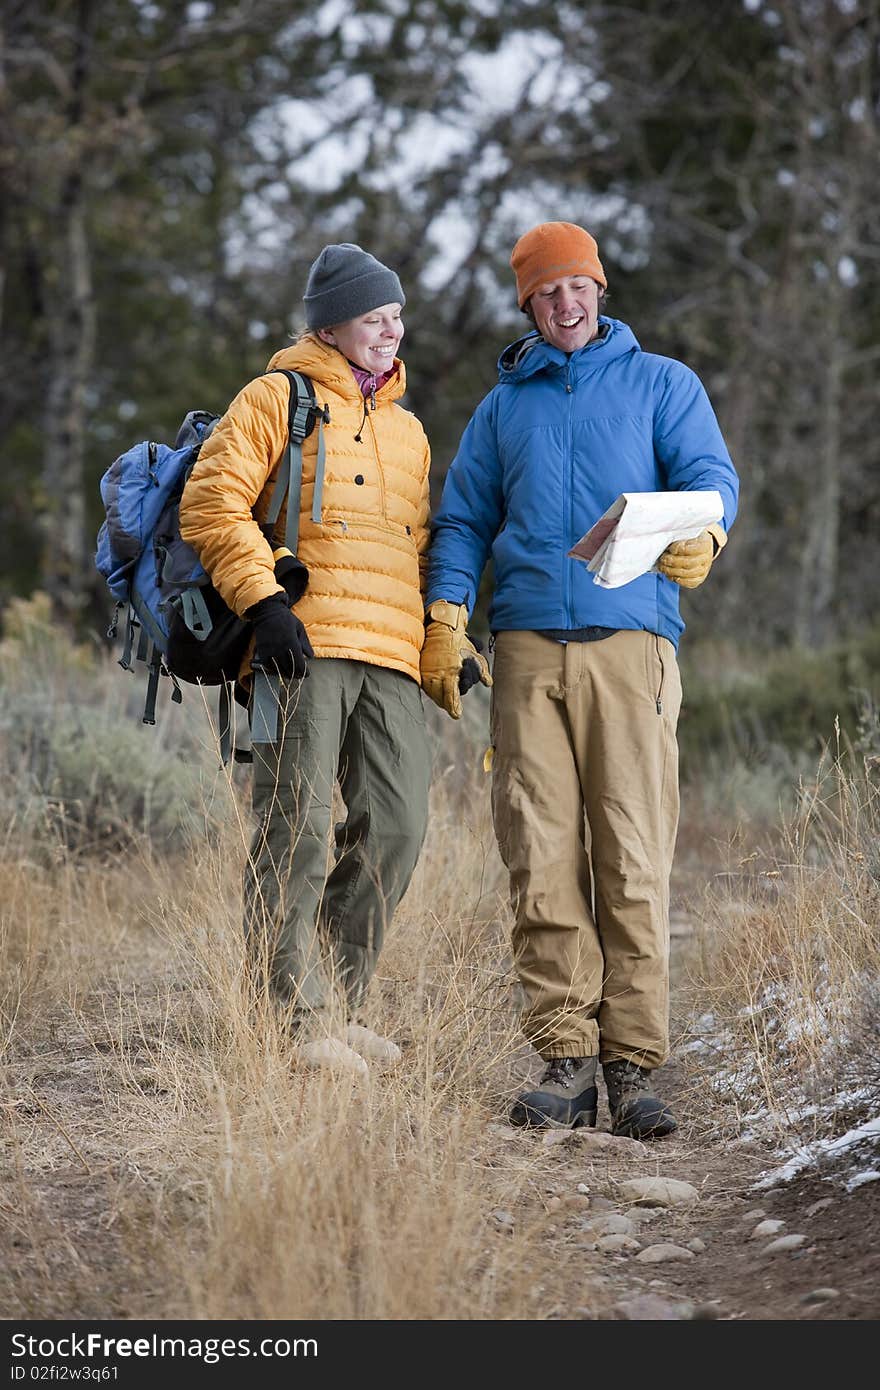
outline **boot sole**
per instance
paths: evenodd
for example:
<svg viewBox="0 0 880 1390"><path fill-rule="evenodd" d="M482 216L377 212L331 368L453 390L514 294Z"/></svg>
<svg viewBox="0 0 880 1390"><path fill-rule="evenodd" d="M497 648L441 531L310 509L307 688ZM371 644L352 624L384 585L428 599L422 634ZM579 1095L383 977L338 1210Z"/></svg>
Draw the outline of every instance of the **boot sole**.
<svg viewBox="0 0 880 1390"><path fill-rule="evenodd" d="M662 1105L640 1113L634 1113L612 1123L612 1134L617 1137L625 1137L638 1140L662 1138L677 1130L677 1123L671 1114Z"/></svg>
<svg viewBox="0 0 880 1390"><path fill-rule="evenodd" d="M536 1099L530 1100L528 1095L519 1098L510 1111L509 1122L516 1128L560 1128L595 1127L597 1116L597 1095L590 1097L588 1092L572 1101L559 1103L559 1113L553 1114L547 1110L547 1102L556 1098L545 1096L542 1101L537 1098L542 1093L531 1093ZM585 1096L586 1102L582 1104Z"/></svg>

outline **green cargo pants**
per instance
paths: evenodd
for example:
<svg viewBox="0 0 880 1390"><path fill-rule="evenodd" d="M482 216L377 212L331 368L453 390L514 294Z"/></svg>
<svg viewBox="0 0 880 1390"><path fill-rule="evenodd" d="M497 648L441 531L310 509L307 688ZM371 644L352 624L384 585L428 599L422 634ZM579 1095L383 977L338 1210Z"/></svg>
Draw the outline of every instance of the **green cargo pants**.
<svg viewBox="0 0 880 1390"><path fill-rule="evenodd" d="M431 762L419 685L402 673L354 660L323 658L311 661L307 679L274 683L279 695L278 737L265 743L252 709L253 807L258 823L244 875L245 928L251 967L282 1003L292 1005L295 1027L307 1026L330 1002L331 980L342 986L349 1015L358 1008L375 968L386 927L411 878L426 832ZM331 834L334 789L338 780L346 815Z"/></svg>

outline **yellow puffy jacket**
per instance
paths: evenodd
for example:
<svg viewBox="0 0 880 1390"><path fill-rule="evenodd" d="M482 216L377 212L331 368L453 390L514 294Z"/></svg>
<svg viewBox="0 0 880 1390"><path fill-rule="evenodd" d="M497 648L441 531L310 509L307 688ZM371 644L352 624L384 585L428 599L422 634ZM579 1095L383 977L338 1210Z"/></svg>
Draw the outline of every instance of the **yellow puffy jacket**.
<svg viewBox="0 0 880 1390"><path fill-rule="evenodd" d="M308 588L294 608L306 628L316 656L354 659L399 670L419 681L419 656L424 636L424 606L429 506L429 445L420 421L396 403L405 390L405 366L395 358L396 373L376 392L374 410L365 399L345 357L312 334L273 355L268 366L300 371L311 377L319 404L329 405L330 422L324 426L326 458L319 525L311 519L318 433L316 428L304 443L298 558L309 568ZM289 387L284 375L259 376L243 388L204 444L179 504L181 536L192 545L223 599L241 617L251 605L279 591L270 546L259 527L268 510L277 471L287 445ZM283 544L286 508L282 508L275 530L276 544Z"/></svg>

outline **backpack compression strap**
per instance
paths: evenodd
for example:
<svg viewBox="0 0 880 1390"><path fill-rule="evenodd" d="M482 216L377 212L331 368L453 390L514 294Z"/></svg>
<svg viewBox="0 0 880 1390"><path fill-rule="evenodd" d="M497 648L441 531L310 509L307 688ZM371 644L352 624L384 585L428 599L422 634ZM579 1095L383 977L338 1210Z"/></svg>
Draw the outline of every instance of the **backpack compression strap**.
<svg viewBox="0 0 880 1390"><path fill-rule="evenodd" d="M285 533L285 546L295 557L298 543L299 525L299 499L302 483L302 444L318 423L317 453L312 512L312 519L319 524L321 520L321 506L326 457L323 427L330 419L329 408L318 406L311 381L300 373L278 368L273 370L287 377L290 387L289 422L289 439L288 448L280 467L275 487L266 518L266 525L271 532L278 518L285 495L289 497Z"/></svg>
<svg viewBox="0 0 880 1390"><path fill-rule="evenodd" d="M130 604L127 611L123 654L118 662L124 670L131 670L132 653L138 640L134 658L147 664L149 673L142 723L150 725L156 724L155 710L159 679L163 671L163 652L150 636ZM171 678L173 686L172 702L182 703L182 694L176 678L170 671L165 671ZM121 604L117 604L111 628L114 636Z"/></svg>

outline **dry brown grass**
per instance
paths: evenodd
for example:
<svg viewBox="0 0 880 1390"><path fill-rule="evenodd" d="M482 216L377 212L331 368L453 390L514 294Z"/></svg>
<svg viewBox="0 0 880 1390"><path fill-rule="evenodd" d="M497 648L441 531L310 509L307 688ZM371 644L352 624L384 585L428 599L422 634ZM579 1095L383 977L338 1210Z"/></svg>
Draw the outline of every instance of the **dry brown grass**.
<svg viewBox="0 0 880 1390"><path fill-rule="evenodd" d="M876 999L880 932L880 795L876 763L847 754L822 764L815 778L800 785L797 811L763 847L746 849L732 841L728 867L716 875L698 915L699 930L689 960L688 980L679 1002L690 1013L682 1031L703 1044L686 1051L696 1090L721 1102L706 1117L735 1134L744 1128L744 1118L765 1110L790 1142L828 1131L835 1123L835 1105L842 1111L878 1099Z"/></svg>
<svg viewBox="0 0 880 1390"><path fill-rule="evenodd" d="M2 957L4 1040L2 1210L8 1259L0 1276L0 1304L6 1316L387 1319L527 1318L564 1275L566 1259L540 1239L547 1215L541 1203L510 1232L493 1217L542 1185L546 1160L539 1148L500 1147L491 1129L523 1063L504 922L507 904L489 825L485 783L477 779L465 802L442 775L435 790L430 838L417 875L391 929L372 996L372 1022L402 1043L404 1066L363 1082L295 1069L286 1032L271 1008L249 1008L242 987L238 892L246 817L230 814L226 829L174 861L149 855L96 867L62 860L52 870L2 865L6 886Z"/></svg>

